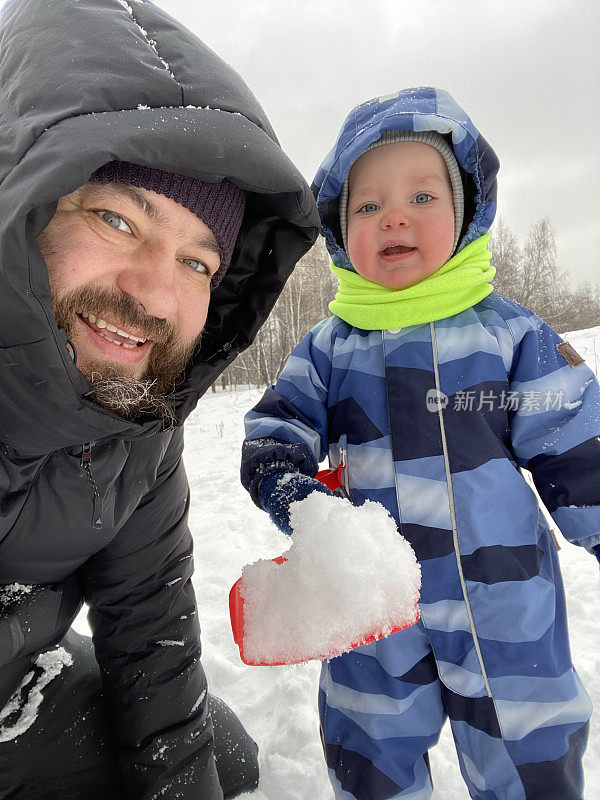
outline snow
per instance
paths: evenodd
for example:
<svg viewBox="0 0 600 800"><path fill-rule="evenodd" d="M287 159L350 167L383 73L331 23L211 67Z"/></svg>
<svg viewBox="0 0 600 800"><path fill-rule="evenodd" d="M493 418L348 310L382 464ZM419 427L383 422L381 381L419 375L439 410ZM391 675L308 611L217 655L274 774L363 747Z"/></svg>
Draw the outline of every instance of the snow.
<svg viewBox="0 0 600 800"><path fill-rule="evenodd" d="M149 37L148 33L139 23L136 18L132 8L126 0L118 0L121 6L128 12L136 26L137 26L144 38L164 67L169 73L172 78L174 78L174 76L169 65L159 53L157 42ZM133 2L139 2L139 0L133 0Z"/></svg>
<svg viewBox="0 0 600 800"><path fill-rule="evenodd" d="M563 333L561 336L565 341L569 342L597 376L600 375L600 326L595 327L579 331Z"/></svg>
<svg viewBox="0 0 600 800"><path fill-rule="evenodd" d="M13 694L6 705L0 711L0 742L8 741L16 738L30 728L37 716L37 712L43 700L43 690L62 670L66 666L71 666L73 662L71 655L60 646L39 655L35 663L41 672L36 677L36 673L32 670L25 675L19 687ZM27 700L22 705L22 695L23 691Z"/></svg>
<svg viewBox="0 0 600 800"><path fill-rule="evenodd" d="M0 605L5 607L15 601L22 599L24 595L31 593L33 587L30 585L25 585L17 583L12 583L14 584L5 585L0 588Z"/></svg>
<svg viewBox="0 0 600 800"><path fill-rule="evenodd" d="M200 695L197 700L192 707L191 711L190 712L190 716L195 712L200 705L206 694L206 690L204 690Z"/></svg>
<svg viewBox="0 0 600 800"><path fill-rule="evenodd" d="M256 667L243 665L231 633L228 606L228 592L245 565L262 558L277 558L290 542L269 523L266 514L254 506L239 482L240 445L243 437L243 414L257 402L262 392L247 391L207 393L187 423L185 459L191 488L190 523L195 542L195 568L194 583L198 600L203 646L202 660L208 677L210 691L231 705L260 747L261 780L256 793L242 795L239 800L333 800L320 743L317 704L319 663L311 662L290 666ZM591 555L561 539L560 559L566 590L573 660L597 710L592 717L590 738L584 761L587 800L600 796L600 644L599 565ZM431 751L430 758L435 786L432 800L470 800L460 774L449 726L445 725L438 745ZM597 373L600 351L600 328L564 335ZM84 631L86 622L80 619L77 628Z"/></svg>
<svg viewBox="0 0 600 800"><path fill-rule="evenodd" d="M242 573L242 595L244 602L244 661L255 664L297 663L311 659L333 658L372 637L381 638L416 621L416 603L419 597L420 569L412 548L398 533L395 522L380 503L368 502L359 508L352 506L348 500L314 492L306 498L291 504L290 519L293 535L292 545L285 553L286 562L277 564L268 558L246 566ZM290 476L284 475L278 484L286 483Z"/></svg>
<svg viewBox="0 0 600 800"><path fill-rule="evenodd" d="M566 409L571 410L572 410L582 405L582 401L576 401L572 402L566 402L563 404Z"/></svg>

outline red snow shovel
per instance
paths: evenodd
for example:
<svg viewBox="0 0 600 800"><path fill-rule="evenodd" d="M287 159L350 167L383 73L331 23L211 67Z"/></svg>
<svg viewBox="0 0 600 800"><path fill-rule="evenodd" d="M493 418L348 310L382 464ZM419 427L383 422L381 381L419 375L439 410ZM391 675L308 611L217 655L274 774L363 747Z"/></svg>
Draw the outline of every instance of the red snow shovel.
<svg viewBox="0 0 600 800"><path fill-rule="evenodd" d="M245 654L244 645L244 601L241 594L242 586L242 578L239 578L230 590L229 601L230 617L234 641L238 646L241 659L245 664L259 666L270 666L300 663L309 660L325 660L328 655L315 655L308 658L294 657L284 660L266 662L252 659ZM344 467L340 465L337 469L325 470L318 473L316 477L329 489L334 490L343 486L342 475ZM415 615L412 620L395 628L387 634L369 634L360 641L352 644L348 647L349 650L359 646L370 643L409 627L416 623L420 616L418 606L415 606ZM283 555L272 560L277 564L281 564L288 560Z"/></svg>
<svg viewBox="0 0 600 800"><path fill-rule="evenodd" d="M283 660L271 660L267 661L255 660L246 655L244 647L244 601L241 595L242 583L242 577L233 585L229 595L229 609L234 641L238 645L241 660L247 665L262 666L268 666L285 665L304 662L310 660L323 660L332 657L324 654L307 657L290 657ZM418 621L420 614L416 605L414 618L408 622L392 629L389 633L369 634L360 641L352 644L346 649L350 650L362 645L370 643L412 626ZM272 560L279 565L287 560L283 555Z"/></svg>

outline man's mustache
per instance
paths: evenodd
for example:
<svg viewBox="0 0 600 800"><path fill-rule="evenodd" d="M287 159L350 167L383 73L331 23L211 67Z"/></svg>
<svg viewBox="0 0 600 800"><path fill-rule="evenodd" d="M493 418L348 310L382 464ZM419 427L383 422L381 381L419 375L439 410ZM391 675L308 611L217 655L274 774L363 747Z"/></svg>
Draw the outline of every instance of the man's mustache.
<svg viewBox="0 0 600 800"><path fill-rule="evenodd" d="M73 321L75 316L84 312L92 313L96 316L125 329L135 331L137 335L161 344L168 344L176 341L177 335L174 326L166 320L145 314L138 301L129 295L118 290L92 286L84 286L69 292L55 300L55 315L58 321Z"/></svg>

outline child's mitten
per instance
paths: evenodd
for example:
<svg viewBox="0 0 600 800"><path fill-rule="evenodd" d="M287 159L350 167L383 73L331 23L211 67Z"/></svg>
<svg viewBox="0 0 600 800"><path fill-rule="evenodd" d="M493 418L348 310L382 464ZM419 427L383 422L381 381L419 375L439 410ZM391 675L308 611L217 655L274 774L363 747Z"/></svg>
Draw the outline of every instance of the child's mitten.
<svg viewBox="0 0 600 800"><path fill-rule="evenodd" d="M291 502L302 500L315 491L332 495L333 493L317 480L299 472L274 472L263 478L260 484L258 494L262 506L276 526L284 533L288 535L293 534L290 526L289 509Z"/></svg>

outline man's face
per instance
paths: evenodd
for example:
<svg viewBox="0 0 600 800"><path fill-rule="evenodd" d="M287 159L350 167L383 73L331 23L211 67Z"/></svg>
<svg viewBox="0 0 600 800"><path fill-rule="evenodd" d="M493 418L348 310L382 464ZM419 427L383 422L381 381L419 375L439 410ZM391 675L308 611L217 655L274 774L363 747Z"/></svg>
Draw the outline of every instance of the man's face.
<svg viewBox="0 0 600 800"><path fill-rule="evenodd" d="M111 392L122 392L125 385L138 393L168 395L193 353L206 320L210 295L210 279L220 265L220 250L214 235L202 221L185 207L166 197L149 190L116 184L89 183L59 200L55 215L36 241L48 267L53 309L58 325L65 330L77 353L77 366L97 390L96 401L125 416L132 416L149 405L121 409L110 397ZM109 397L105 397L107 380Z"/></svg>

